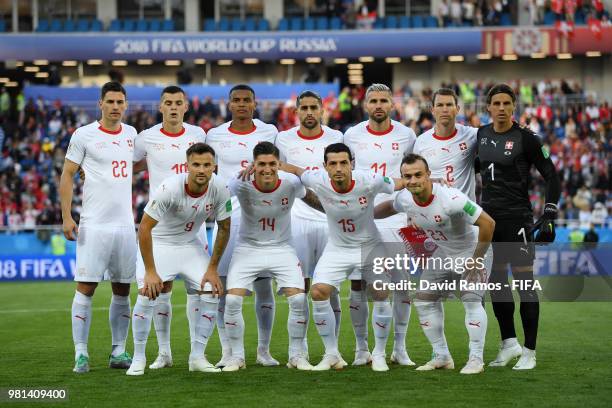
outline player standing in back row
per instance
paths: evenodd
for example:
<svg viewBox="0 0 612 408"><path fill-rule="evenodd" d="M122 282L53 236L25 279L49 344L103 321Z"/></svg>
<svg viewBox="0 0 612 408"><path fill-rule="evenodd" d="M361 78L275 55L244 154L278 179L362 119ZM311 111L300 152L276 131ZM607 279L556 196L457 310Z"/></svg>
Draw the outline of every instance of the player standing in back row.
<svg viewBox="0 0 612 408"><path fill-rule="evenodd" d="M216 151L217 155L218 174L226 180L233 178L241 170L245 169L252 159L252 151L256 144L263 141L274 143L278 132L274 126L253 118L256 109L255 92L250 86L241 84L235 86L230 90L228 108L232 115L232 120L210 130L207 135L206 143ZM266 366L271 366L280 364L270 355L269 348L274 318L275 306L274 296L271 279L264 277L257 280L254 284L256 314L258 325L258 343L257 362ZM233 251L240 227L240 205L235 196L232 200L233 210L230 240L219 265L219 273L224 285ZM221 296L219 304L219 310L217 326L222 347L222 359L217 363L217 367L223 367L233 353L225 332L224 316L225 296ZM216 237L216 228L214 233Z"/></svg>
<svg viewBox="0 0 612 408"><path fill-rule="evenodd" d="M487 108L493 120L492 124L481 127L478 132L478 148L483 186L481 203L483 208L497 222L493 239L494 261L490 282L502 284L502 290L490 292L494 311L499 324L502 342L499 353L490 366L505 366L512 358L521 357L513 368L518 370L533 369L536 365L535 351L539 316L539 300L536 290L526 285L518 290L520 298L520 312L525 338L522 350L517 340L514 325L514 301L508 282L507 264L510 263L514 279L528 284L533 282L533 272L534 248L531 242L554 242L554 221L557 215L557 205L560 195L560 183L548 151L541 143L537 135L525 128L520 127L512 118L517 98L512 89L503 83L492 87L487 96ZM546 181L545 205L543 215L535 225L540 229L533 240L531 234L534 229L532 209L529 194L531 164L535 166Z"/></svg>
<svg viewBox="0 0 612 408"><path fill-rule="evenodd" d="M124 350L130 322L130 303L129 299L130 283L134 280L136 261L136 238L132 207L132 169L134 142L137 132L132 126L120 122L127 108L126 91L118 82L108 82L102 87L99 105L103 116L100 120L76 129L71 137L66 156L59 189L62 213L64 235L69 240L77 240L76 267L75 279L77 286L72 305L72 331L75 348L75 373L89 372L88 338L92 315L92 297L99 282L103 279L105 272L109 274L113 293L109 313L112 338L112 350L109 363L111 368L130 368L131 356ZM73 192L73 181L80 165L85 174L82 209L78 227L71 215Z"/></svg>
<svg viewBox="0 0 612 408"><path fill-rule="evenodd" d="M187 99L183 90L177 86L168 86L162 90L159 109L163 118L161 123L143 131L136 137L134 153L134 172L148 169L149 179L149 198L155 192L163 180L173 175L187 173L186 150L196 143L205 141L206 134L202 128L184 123L183 119L188 107ZM172 357L170 345L170 331L172 315L171 297L173 280L165 281L161 294L156 298L153 314L153 320L159 348L158 357L148 368L157 369L172 366ZM187 315L190 327L195 327L194 320L198 314L199 295L191 291L185 280L187 292ZM143 262L138 262L136 272L137 281L144 280L145 272ZM204 230L201 236L206 251L208 246L206 235Z"/></svg>
<svg viewBox="0 0 612 408"><path fill-rule="evenodd" d="M416 138L414 131L400 123L391 119L390 114L393 109L393 98L391 89L383 84L373 84L366 90L365 106L369 119L354 126L347 130L344 137L344 142L351 150L355 159L355 170L370 171L388 177L401 178L400 165L403 157L412 152ZM367 322L369 312L367 298L361 287L363 282L353 279L357 275L352 275L351 280L350 310L356 339L356 347L354 365L364 365L371 361L367 338L368 331ZM393 291L394 346L390 361L402 365L414 365L408 355L406 348L406 337L410 315L411 307L408 291ZM403 243L399 230L406 225L406 218L401 213L390 218L375 221L384 243ZM381 193L375 200L375 204L391 199L396 195Z"/></svg>
<svg viewBox="0 0 612 408"><path fill-rule="evenodd" d="M342 133L321 124L323 114L321 97L315 92L307 90L301 93L296 100L297 114L301 125L279 133L276 140L276 145L280 152L281 161L309 170L324 169L323 155L325 148L329 145L335 143L341 143L343 139ZM292 207L291 227L293 236L292 243L300 260L305 278L305 289L308 291L315 267L327 243L328 232L327 221L325 214L312 208L298 199ZM336 318L336 337L339 332L341 313L341 306L339 292L331 295L330 301ZM306 321L309 316L309 307L306 303Z"/></svg>

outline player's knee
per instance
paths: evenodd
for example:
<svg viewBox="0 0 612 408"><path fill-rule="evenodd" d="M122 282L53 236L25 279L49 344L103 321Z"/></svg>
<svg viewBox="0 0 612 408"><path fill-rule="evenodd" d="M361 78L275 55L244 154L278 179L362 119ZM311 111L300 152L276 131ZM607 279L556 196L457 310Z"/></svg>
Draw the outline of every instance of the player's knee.
<svg viewBox="0 0 612 408"><path fill-rule="evenodd" d="M361 291L363 287L362 282L361 280L351 280L351 290L356 291Z"/></svg>
<svg viewBox="0 0 612 408"><path fill-rule="evenodd" d="M98 283L92 282L77 282L77 291L84 295L89 297L93 296L97 287Z"/></svg>
<svg viewBox="0 0 612 408"><path fill-rule="evenodd" d="M522 303L529 302L539 302L539 299L538 294L536 290L532 288L528 288L530 289L519 289L518 291L520 300Z"/></svg>
<svg viewBox="0 0 612 408"><path fill-rule="evenodd" d="M471 308L475 306L475 305L482 306L483 295L473 292L463 292L461 295L461 300L466 310Z"/></svg>
<svg viewBox="0 0 612 408"><path fill-rule="evenodd" d="M243 301L243 297L238 295L232 294L227 294L225 301L225 315L231 315L239 313L241 312Z"/></svg>
<svg viewBox="0 0 612 408"><path fill-rule="evenodd" d="M114 295L123 296L129 296L130 290L130 284L128 283L112 282L111 284L112 292Z"/></svg>
<svg viewBox="0 0 612 408"><path fill-rule="evenodd" d="M311 287L311 289L310 293L313 300L318 301L328 300L330 296L330 291L326 289L323 285L317 284L316 284Z"/></svg>
<svg viewBox="0 0 612 408"><path fill-rule="evenodd" d="M306 294L302 292L299 292L294 294L287 297L287 300L289 305L289 309L295 312L300 314L305 312L305 307L306 301L305 303Z"/></svg>

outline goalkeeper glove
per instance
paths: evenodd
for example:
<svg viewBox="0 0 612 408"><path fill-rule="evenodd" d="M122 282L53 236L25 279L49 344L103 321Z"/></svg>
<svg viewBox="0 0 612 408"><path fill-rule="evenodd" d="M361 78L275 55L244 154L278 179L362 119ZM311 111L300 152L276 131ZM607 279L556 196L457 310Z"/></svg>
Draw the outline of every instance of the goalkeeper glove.
<svg viewBox="0 0 612 408"><path fill-rule="evenodd" d="M534 238L534 242L539 243L547 243L554 242L556 236L555 229L555 224L554 222L557 217L558 209L556 205L552 203L545 203L544 210L542 215L540 218L535 224L531 232L535 234Z"/></svg>

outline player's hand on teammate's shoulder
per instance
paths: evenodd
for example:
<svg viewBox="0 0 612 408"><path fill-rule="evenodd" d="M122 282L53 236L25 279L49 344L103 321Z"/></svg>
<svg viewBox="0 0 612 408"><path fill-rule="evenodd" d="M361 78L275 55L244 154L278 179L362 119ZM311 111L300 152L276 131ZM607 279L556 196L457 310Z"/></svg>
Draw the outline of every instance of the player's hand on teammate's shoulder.
<svg viewBox="0 0 612 408"><path fill-rule="evenodd" d="M64 219L62 228L65 238L71 241L75 241L77 238L78 231L78 227L72 217L68 217L67 219Z"/></svg>
<svg viewBox="0 0 612 408"><path fill-rule="evenodd" d="M154 301L161 293L163 286L163 282L157 273L154 271L150 273L148 272L145 273L144 282L144 286L145 296Z"/></svg>
<svg viewBox="0 0 612 408"><path fill-rule="evenodd" d="M207 283L209 283L212 288L212 295L222 296L224 291L223 285L220 279L217 271L217 267L215 265L209 264L207 270L202 279L200 291L204 291Z"/></svg>
<svg viewBox="0 0 612 408"><path fill-rule="evenodd" d="M254 173L255 172L253 163L249 163L249 165L244 169L239 172L238 178L242 180L243 181L249 181L251 177Z"/></svg>

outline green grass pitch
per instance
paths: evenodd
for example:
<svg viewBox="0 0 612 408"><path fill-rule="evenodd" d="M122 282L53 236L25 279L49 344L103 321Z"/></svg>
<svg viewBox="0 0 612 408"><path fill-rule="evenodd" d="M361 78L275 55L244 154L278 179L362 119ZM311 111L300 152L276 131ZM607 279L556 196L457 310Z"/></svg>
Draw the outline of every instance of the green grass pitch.
<svg viewBox="0 0 612 408"><path fill-rule="evenodd" d="M68 389L69 399L57 406L97 407L248 406L302 407L307 406L430 406L475 407L479 406L564 407L607 407L612 405L611 357L612 333L611 307L609 303L542 303L541 308L540 333L538 341L538 367L531 372L516 372L508 368L486 369L482 375L464 376L458 374L467 357L467 335L463 321L463 307L456 300L446 303L446 335L457 367L454 371L415 372L413 368L394 366L387 373L376 373L365 367L318 373L289 370L284 365L287 359L286 301L277 297L277 310L271 350L282 366L269 368L255 365L256 329L252 298L245 301L247 369L236 373L205 374L187 372L189 344L185 305L185 293L182 283L175 285L173 297L174 313L172 332L173 368L147 372L143 377L127 377L122 370L110 370L107 366L110 343L107 308L110 300L110 284L100 284L94 299L94 311L89 344L91 372L84 375L73 374L73 350L69 312L75 284L68 283L5 283L0 286L0 338L2 342L0 373L0 388L42 387ZM419 326L413 308L408 337L410 357L420 365L429 359L431 350ZM340 339L340 349L347 362L352 362L354 342L347 303L345 299ZM497 323L488 303L489 324L485 357L487 362L494 358L499 340ZM322 356L322 343L312 323L309 328L310 361L316 365ZM220 347L216 332L207 348L208 358L214 363L220 358ZM147 348L148 363L152 362L158 350L153 328ZM22 403L14 406L55 406L55 403ZM516 321L520 339L520 323L517 307ZM131 331L127 349L132 350ZM10 406L8 402L0 402L0 406ZM348 293L346 286L343 291L344 299ZM393 344L390 338L388 356Z"/></svg>

